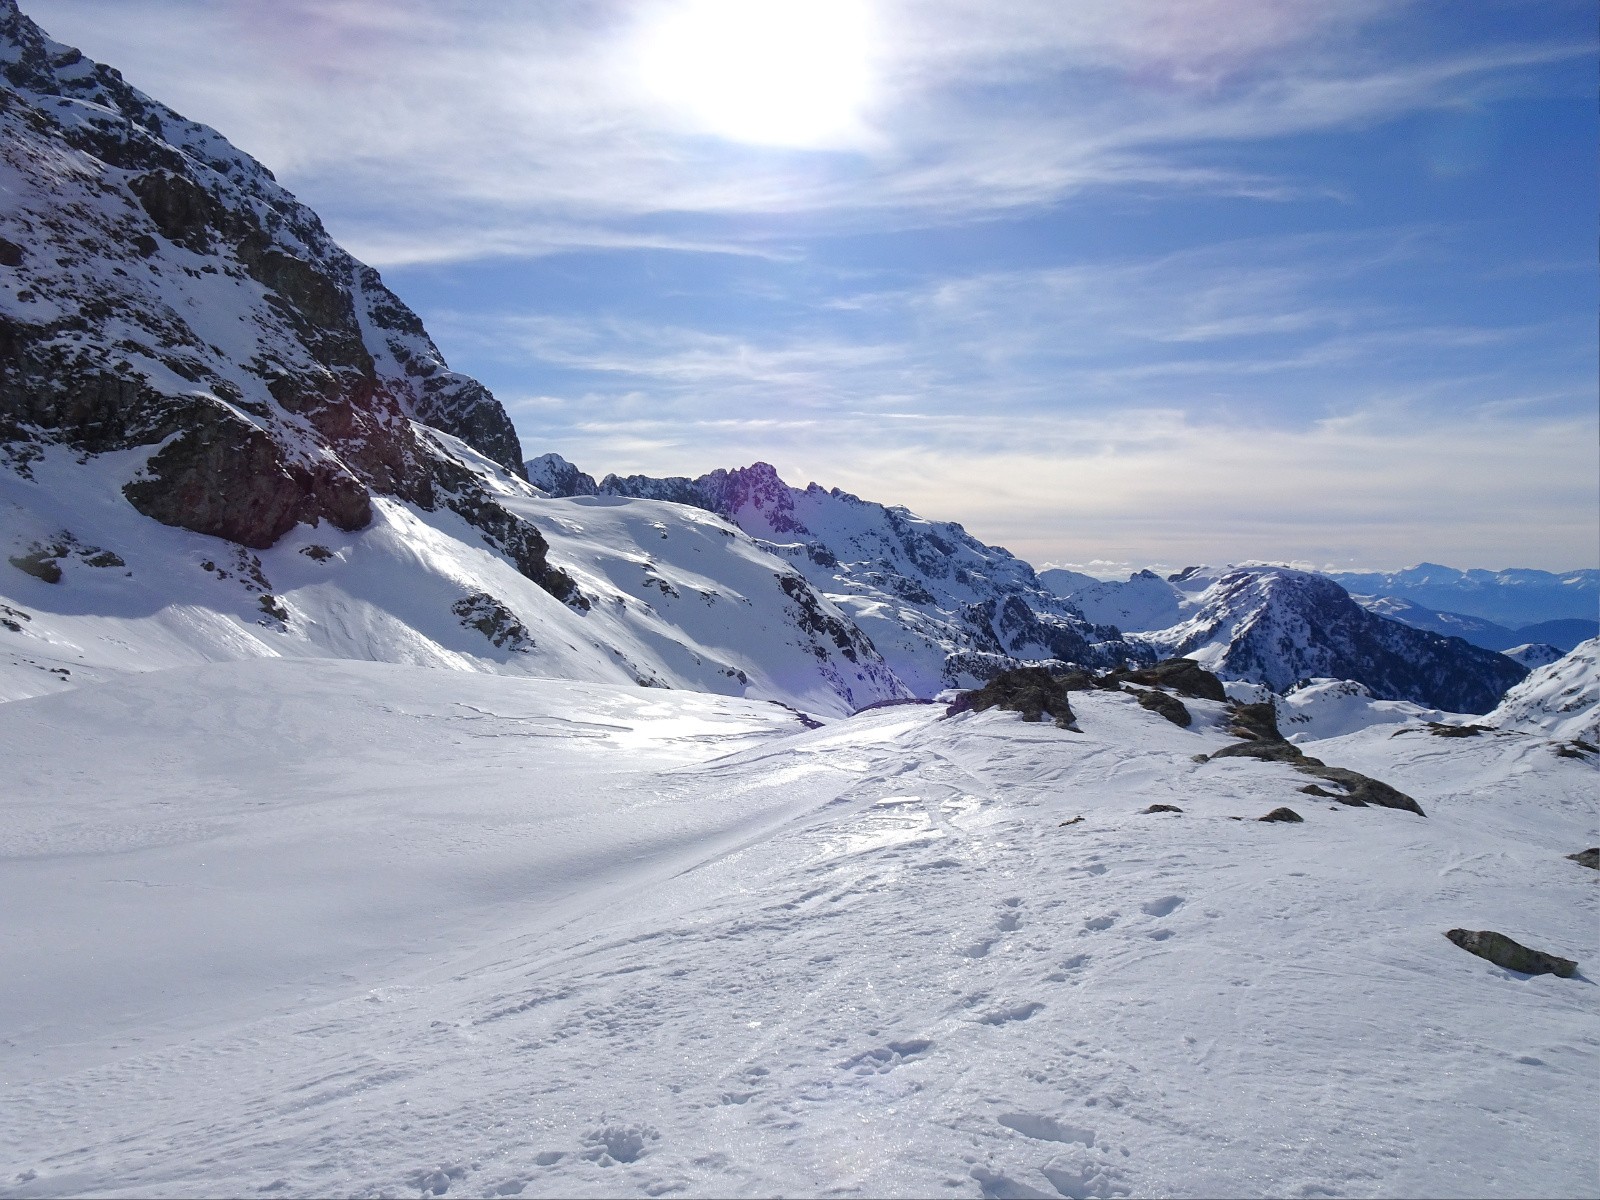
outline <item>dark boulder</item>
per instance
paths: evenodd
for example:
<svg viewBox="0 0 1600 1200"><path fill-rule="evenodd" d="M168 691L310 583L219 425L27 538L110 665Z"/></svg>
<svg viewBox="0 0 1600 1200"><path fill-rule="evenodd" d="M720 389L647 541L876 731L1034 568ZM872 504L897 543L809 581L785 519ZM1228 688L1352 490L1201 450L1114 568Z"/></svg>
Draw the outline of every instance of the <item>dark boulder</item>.
<svg viewBox="0 0 1600 1200"><path fill-rule="evenodd" d="M1303 823L1304 818L1288 807L1278 807L1257 820L1262 822Z"/></svg>
<svg viewBox="0 0 1600 1200"><path fill-rule="evenodd" d="M1152 689L1140 692L1137 699L1140 706L1156 713L1177 726L1187 728L1192 722L1192 717L1186 706L1176 697L1164 692Z"/></svg>
<svg viewBox="0 0 1600 1200"><path fill-rule="evenodd" d="M1149 806L1143 812L1144 814L1171 813L1182 813L1184 810L1177 806L1166 804L1157 803Z"/></svg>
<svg viewBox="0 0 1600 1200"><path fill-rule="evenodd" d="M1151 666L1112 673L1119 678L1148 686L1170 687L1184 696L1221 702L1227 699L1222 682L1216 675L1200 666L1196 661L1186 658L1171 658Z"/></svg>
<svg viewBox="0 0 1600 1200"><path fill-rule="evenodd" d="M1270 702L1238 705L1233 712L1229 732L1235 736L1253 740L1275 742L1284 740L1277 726L1275 706Z"/></svg>
<svg viewBox="0 0 1600 1200"><path fill-rule="evenodd" d="M1383 782L1348 769L1328 766L1308 758L1297 767L1304 772L1330 782L1342 785L1346 790L1344 794L1333 797L1342 803L1358 807L1370 805L1412 812L1420 816L1426 815L1413 798Z"/></svg>
<svg viewBox="0 0 1600 1200"><path fill-rule="evenodd" d="M1025 721L1036 722L1050 715L1058 728L1071 728L1075 723L1068 696L1069 690L1058 677L1039 667L1020 667L999 672L981 688L967 693L948 707L949 716L969 709L980 713L994 707L1020 713Z"/></svg>
<svg viewBox="0 0 1600 1200"><path fill-rule="evenodd" d="M1566 857L1585 867L1600 870L1600 848L1591 848L1574 854L1567 855Z"/></svg>
<svg viewBox="0 0 1600 1200"><path fill-rule="evenodd" d="M1459 947L1505 969L1528 975L1553 974L1563 978L1572 977L1578 965L1575 961L1529 948L1498 932L1487 930L1474 931L1458 928L1446 932L1445 936Z"/></svg>

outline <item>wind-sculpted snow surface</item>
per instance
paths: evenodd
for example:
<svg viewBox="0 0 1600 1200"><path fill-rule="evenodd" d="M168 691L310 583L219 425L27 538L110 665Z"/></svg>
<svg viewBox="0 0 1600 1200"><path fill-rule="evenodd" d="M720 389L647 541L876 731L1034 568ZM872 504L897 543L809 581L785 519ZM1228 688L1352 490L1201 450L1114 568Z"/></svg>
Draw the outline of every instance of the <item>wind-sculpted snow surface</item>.
<svg viewBox="0 0 1600 1200"><path fill-rule="evenodd" d="M786 484L766 462L731 471L719 469L696 479L609 475L599 482L553 453L527 463L531 481L555 495L609 494L693 505L723 516L785 558L859 626L897 674L917 695L926 697L951 686L972 686L1013 665L1039 661L1108 667L1151 658L1148 649L1122 638L1117 628L1085 621L1075 606L1044 587L1029 565L1002 548L982 544L956 523L929 521L901 507L883 505L813 483L802 489Z"/></svg>
<svg viewBox="0 0 1600 1200"><path fill-rule="evenodd" d="M1429 816L1318 799L1289 764L1208 756L1233 741L1221 702L1185 697L1194 721L1181 729L1121 691L1074 691L1075 733L996 710L945 717L943 706L886 707L811 730L777 706L677 692L343 662L263 660L161 672L0 706L7 786L0 808L0 1112L0 1195L979 1196L1583 1195L1592 1190L1599 926L1592 874L1564 856L1591 843L1595 766L1511 729L1443 740L1419 726L1369 728L1305 748L1417 796ZM1459 950L1442 933L1484 927L1580 964L1574 979L1518 976ZM1300 823L1257 820L1287 805Z"/></svg>

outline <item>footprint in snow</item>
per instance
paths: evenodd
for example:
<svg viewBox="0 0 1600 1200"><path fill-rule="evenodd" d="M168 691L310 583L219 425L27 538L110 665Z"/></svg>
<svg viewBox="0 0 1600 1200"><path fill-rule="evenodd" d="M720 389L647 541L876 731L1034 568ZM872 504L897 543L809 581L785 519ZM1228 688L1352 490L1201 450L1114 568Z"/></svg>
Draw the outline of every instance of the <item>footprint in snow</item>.
<svg viewBox="0 0 1600 1200"><path fill-rule="evenodd" d="M992 1010L979 1016L978 1021L986 1025L998 1026L1027 1020L1045 1007L1042 1003L1027 1001Z"/></svg>
<svg viewBox="0 0 1600 1200"><path fill-rule="evenodd" d="M1170 914L1185 902L1185 897L1174 895L1171 895L1147 902L1141 906L1143 912L1153 917L1164 917Z"/></svg>
<svg viewBox="0 0 1600 1200"><path fill-rule="evenodd" d="M635 1125L611 1125L587 1132L584 1137L586 1147L581 1156L602 1166L610 1166L620 1163L632 1163L646 1153L649 1143L660 1139L659 1132L649 1126Z"/></svg>
<svg viewBox="0 0 1600 1200"><path fill-rule="evenodd" d="M1112 927L1121 915L1114 912L1085 920L1083 928L1085 932L1094 932L1103 931Z"/></svg>
<svg viewBox="0 0 1600 1200"><path fill-rule="evenodd" d="M1094 1130L1077 1126L1044 1114L1028 1113L1010 1113L1000 1115L997 1119L1000 1124L1034 1140L1081 1144L1087 1147L1094 1147L1096 1135Z"/></svg>
<svg viewBox="0 0 1600 1200"><path fill-rule="evenodd" d="M451 1184L463 1178L467 1172L464 1167L452 1165L414 1171L407 1177L407 1182L422 1195L444 1196L449 1191Z"/></svg>
<svg viewBox="0 0 1600 1200"><path fill-rule="evenodd" d="M894 1041L859 1054L840 1064L840 1068L858 1075L884 1074L898 1066L924 1058L935 1045L931 1039L911 1039L903 1041Z"/></svg>

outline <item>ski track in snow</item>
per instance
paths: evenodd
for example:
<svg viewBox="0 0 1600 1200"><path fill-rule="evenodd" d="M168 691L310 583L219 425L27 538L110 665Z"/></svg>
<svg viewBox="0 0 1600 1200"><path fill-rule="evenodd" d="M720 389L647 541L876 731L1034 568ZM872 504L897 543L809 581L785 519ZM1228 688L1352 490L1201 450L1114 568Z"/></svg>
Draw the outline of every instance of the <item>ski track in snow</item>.
<svg viewBox="0 0 1600 1200"><path fill-rule="evenodd" d="M777 707L719 698L360 664L268 661L172 672L0 706L0 737L19 764L4 845L6 1021L0 1195L936 1195L969 1196L1593 1194L1592 1084L1600 1065L1594 879L1560 855L1593 842L1595 770L1519 733L1446 740L1384 726L1310 745L1310 751L1412 791L1430 815L1338 807L1296 791L1306 778L1277 763L1192 760L1226 741L1205 718L1180 731L1116 693L1074 696L1083 734L925 706L879 710L804 733ZM1496 928L1583 963L1579 979L1516 977L1459 951L1440 935L1455 925ZM1252 820L1285 802L1307 818L1298 826ZM138 986L141 960L162 966L168 987ZM100 736L93 762L65 749ZM1183 815L1142 813L1151 802L1178 804Z"/></svg>

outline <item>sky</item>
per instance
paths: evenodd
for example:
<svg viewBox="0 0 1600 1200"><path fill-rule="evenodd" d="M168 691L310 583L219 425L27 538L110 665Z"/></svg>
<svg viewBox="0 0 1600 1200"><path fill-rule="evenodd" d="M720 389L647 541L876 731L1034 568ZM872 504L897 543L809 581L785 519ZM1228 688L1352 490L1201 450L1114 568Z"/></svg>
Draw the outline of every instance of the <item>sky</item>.
<svg viewBox="0 0 1600 1200"><path fill-rule="evenodd" d="M1600 567L1600 401L1597 397L1597 39L1591 0L1006 0L271 0L21 0L39 24L258 157L420 315L452 366L489 384L513 417L528 457L555 450L591 473L690 475L767 460L791 483L817 482L950 521L1033 562L1110 574L1137 566L1270 560L1349 567Z"/></svg>

